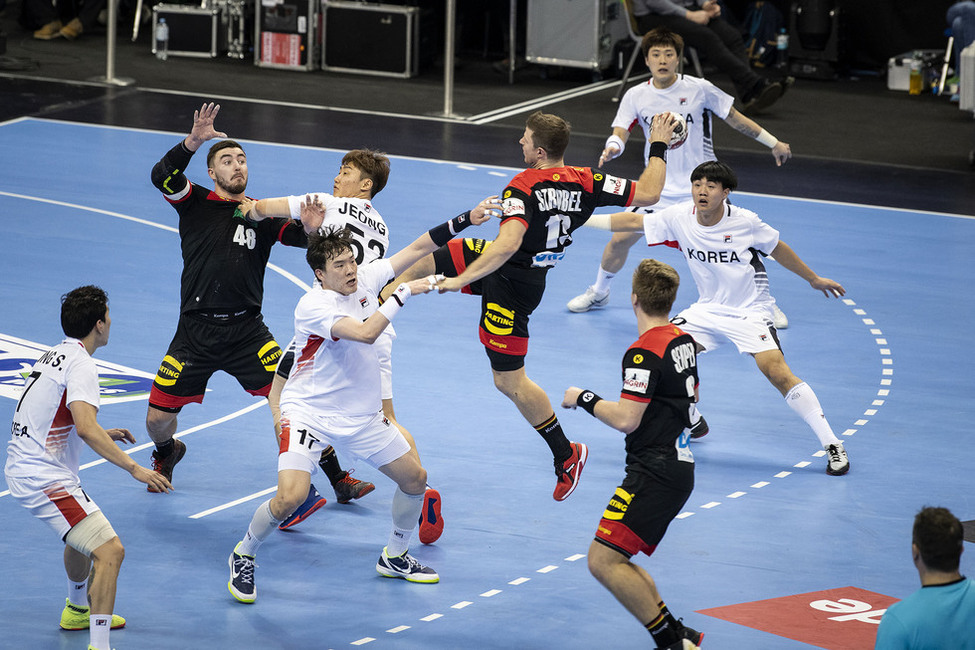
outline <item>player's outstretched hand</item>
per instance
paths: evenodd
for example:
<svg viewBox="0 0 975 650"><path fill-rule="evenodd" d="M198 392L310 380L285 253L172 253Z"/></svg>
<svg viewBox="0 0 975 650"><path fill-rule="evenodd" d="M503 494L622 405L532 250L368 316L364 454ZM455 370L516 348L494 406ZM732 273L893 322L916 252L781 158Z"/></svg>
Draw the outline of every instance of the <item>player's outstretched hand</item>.
<svg viewBox="0 0 975 650"><path fill-rule="evenodd" d="M621 150L616 145L608 145L603 151L599 159L597 167L600 168L606 163L616 158L621 154Z"/></svg>
<svg viewBox="0 0 975 650"><path fill-rule="evenodd" d="M131 472L133 478L151 487L157 492L171 492L173 488L169 480L161 474L155 471L137 465Z"/></svg>
<svg viewBox="0 0 975 650"><path fill-rule="evenodd" d="M128 429L122 428L114 428L110 429L106 429L106 431L113 441L119 442L132 443L137 442L134 436Z"/></svg>
<svg viewBox="0 0 975 650"><path fill-rule="evenodd" d="M441 274L439 275L431 275L411 281L406 284L410 291L410 295L418 295L427 293L438 288L438 282L446 278Z"/></svg>
<svg viewBox="0 0 975 650"><path fill-rule="evenodd" d="M845 295L846 291L839 283L827 278L819 277L818 277L810 282L811 286L815 289L822 291L826 297L841 297Z"/></svg>
<svg viewBox="0 0 975 650"><path fill-rule="evenodd" d="M260 221L264 219L265 215L261 215L257 207L257 200L247 197L246 197L239 202L238 208L244 217L252 221Z"/></svg>
<svg viewBox="0 0 975 650"><path fill-rule="evenodd" d="M306 195L304 200L300 204L300 219L306 232L311 232L318 229L321 225L324 219L325 213L325 208L318 196Z"/></svg>
<svg viewBox="0 0 975 650"><path fill-rule="evenodd" d="M776 162L777 166L780 166L792 157L791 148L789 144L781 141L778 141L776 145L770 150Z"/></svg>
<svg viewBox="0 0 975 650"><path fill-rule="evenodd" d="M572 386L566 389L561 406L567 409L576 409L578 397L582 393L582 389L574 386Z"/></svg>
<svg viewBox="0 0 975 650"><path fill-rule="evenodd" d="M208 104L203 104L199 110L194 111L194 120L192 129L187 140L187 146L192 151L196 151L201 144L215 137L226 138L226 134L215 130L214 123L216 117L220 110L220 106L212 102Z"/></svg>
<svg viewBox="0 0 975 650"><path fill-rule="evenodd" d="M449 277L437 281L436 288L439 293L456 292L463 288L464 285L458 281L456 277Z"/></svg>
<svg viewBox="0 0 975 650"><path fill-rule="evenodd" d="M497 195L492 195L482 200L475 208L471 210L471 224L476 226L485 223L492 217L501 217L500 202Z"/></svg>
<svg viewBox="0 0 975 650"><path fill-rule="evenodd" d="M669 145L675 127L677 122L672 113L667 112L654 115L651 122L650 142L663 142Z"/></svg>

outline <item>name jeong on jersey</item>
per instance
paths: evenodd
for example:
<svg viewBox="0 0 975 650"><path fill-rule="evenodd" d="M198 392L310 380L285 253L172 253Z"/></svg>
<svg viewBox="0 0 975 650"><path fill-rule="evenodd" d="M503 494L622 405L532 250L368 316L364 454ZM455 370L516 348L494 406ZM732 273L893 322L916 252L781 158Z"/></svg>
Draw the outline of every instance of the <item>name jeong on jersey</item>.
<svg viewBox="0 0 975 650"><path fill-rule="evenodd" d="M361 223L383 235L386 235L386 225L372 218L366 213L359 209L350 202L345 202L340 207L338 213L347 215L355 219Z"/></svg>
<svg viewBox="0 0 975 650"><path fill-rule="evenodd" d="M687 251L688 258L708 263L740 263L741 261L736 251L704 251L688 248Z"/></svg>
<svg viewBox="0 0 975 650"><path fill-rule="evenodd" d="M541 188L534 191L533 195L537 200L539 210L543 212L555 210L561 212L578 212L582 209L581 204L582 192L553 188Z"/></svg>

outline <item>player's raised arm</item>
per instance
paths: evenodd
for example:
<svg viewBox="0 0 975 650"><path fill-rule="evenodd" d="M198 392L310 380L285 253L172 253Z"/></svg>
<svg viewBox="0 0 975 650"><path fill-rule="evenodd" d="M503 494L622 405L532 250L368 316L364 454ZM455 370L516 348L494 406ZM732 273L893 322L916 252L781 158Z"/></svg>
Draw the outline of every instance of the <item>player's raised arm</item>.
<svg viewBox="0 0 975 650"><path fill-rule="evenodd" d="M663 113L654 116L651 125L649 154L647 166L637 181L634 195L631 205L642 206L652 205L657 202L663 189L666 176L666 152L678 121L672 113Z"/></svg>
<svg viewBox="0 0 975 650"><path fill-rule="evenodd" d="M203 143L215 137L226 138L226 134L215 129L214 125L215 119L220 109L220 105L212 103L202 105L200 109L194 111L194 117L193 126L190 132L183 141L187 149L191 152L196 152Z"/></svg>

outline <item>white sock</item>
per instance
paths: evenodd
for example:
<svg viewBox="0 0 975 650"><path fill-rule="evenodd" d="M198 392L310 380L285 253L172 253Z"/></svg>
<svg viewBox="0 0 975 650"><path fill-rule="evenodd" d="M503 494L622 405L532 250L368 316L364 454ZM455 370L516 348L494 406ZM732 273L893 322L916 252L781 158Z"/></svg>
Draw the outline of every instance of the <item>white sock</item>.
<svg viewBox="0 0 975 650"><path fill-rule="evenodd" d="M593 289L596 293L601 295L610 292L612 281L616 274L615 272L611 273L606 271L600 266L597 273L597 277L595 282L593 285Z"/></svg>
<svg viewBox="0 0 975 650"><path fill-rule="evenodd" d="M77 607L86 609L90 606L87 600L87 580L80 582L75 582L69 579L68 580L68 599L71 604Z"/></svg>
<svg viewBox="0 0 975 650"><path fill-rule="evenodd" d="M699 423L703 416L701 415L697 408L696 403L691 403L689 408L689 412L691 427L695 426Z"/></svg>
<svg viewBox="0 0 975 650"><path fill-rule="evenodd" d="M90 615L90 645L97 650L110 650L110 635L112 614L104 615L100 614L98 615Z"/></svg>
<svg viewBox="0 0 975 650"><path fill-rule="evenodd" d="M271 513L270 508L270 499L259 505L255 512L246 534L241 542L237 552L244 555L254 557L259 547L264 541L277 527L281 522L281 520L276 520Z"/></svg>
<svg viewBox="0 0 975 650"><path fill-rule="evenodd" d="M404 493L401 489L397 488L394 494L392 502L392 513L393 527L386 548L387 556L396 557L401 555L408 550L412 534L418 524L423 504L424 494L413 495Z"/></svg>
<svg viewBox="0 0 975 650"><path fill-rule="evenodd" d="M790 408L800 416L811 428L824 448L830 444L841 442L835 435L824 415L823 410L813 390L804 382L800 382L786 394L785 399Z"/></svg>

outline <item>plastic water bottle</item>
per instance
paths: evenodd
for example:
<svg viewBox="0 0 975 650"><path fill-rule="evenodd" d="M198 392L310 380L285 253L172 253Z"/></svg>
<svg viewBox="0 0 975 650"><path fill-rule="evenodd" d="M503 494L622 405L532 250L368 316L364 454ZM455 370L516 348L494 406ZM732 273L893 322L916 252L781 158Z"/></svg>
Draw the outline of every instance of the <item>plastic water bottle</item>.
<svg viewBox="0 0 975 650"><path fill-rule="evenodd" d="M914 51L913 57L910 63L909 90L909 95L920 95L923 89L922 64L922 54L918 51Z"/></svg>
<svg viewBox="0 0 975 650"><path fill-rule="evenodd" d="M776 40L776 47L777 51L776 56L776 67L781 69L787 67L788 63L789 36L785 28L781 28Z"/></svg>
<svg viewBox="0 0 975 650"><path fill-rule="evenodd" d="M155 52L157 59L164 61L168 59L169 27L164 18L159 18L155 33Z"/></svg>

